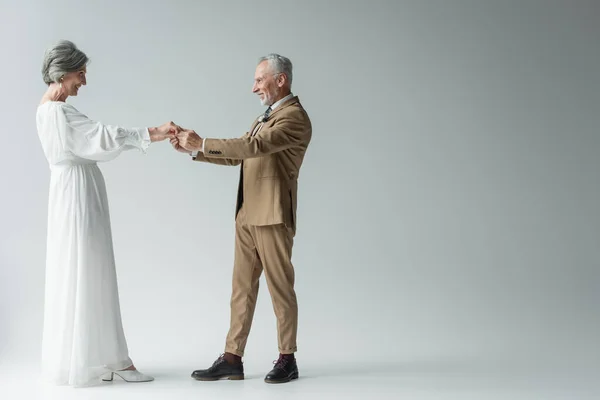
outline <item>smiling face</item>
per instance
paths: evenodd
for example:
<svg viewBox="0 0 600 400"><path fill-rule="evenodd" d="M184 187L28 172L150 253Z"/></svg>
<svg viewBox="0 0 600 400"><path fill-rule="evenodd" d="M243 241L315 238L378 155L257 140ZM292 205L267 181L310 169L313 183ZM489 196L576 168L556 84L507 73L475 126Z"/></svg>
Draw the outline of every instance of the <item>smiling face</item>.
<svg viewBox="0 0 600 400"><path fill-rule="evenodd" d="M252 91L259 96L262 105L270 106L282 98L282 89L285 83L285 75L283 74L273 72L269 62L265 60L258 64L255 74L254 83Z"/></svg>
<svg viewBox="0 0 600 400"><path fill-rule="evenodd" d="M86 67L84 67L77 71L66 73L61 79L62 87L64 92L69 96L77 96L79 88L83 85L87 85L86 75L87 71Z"/></svg>

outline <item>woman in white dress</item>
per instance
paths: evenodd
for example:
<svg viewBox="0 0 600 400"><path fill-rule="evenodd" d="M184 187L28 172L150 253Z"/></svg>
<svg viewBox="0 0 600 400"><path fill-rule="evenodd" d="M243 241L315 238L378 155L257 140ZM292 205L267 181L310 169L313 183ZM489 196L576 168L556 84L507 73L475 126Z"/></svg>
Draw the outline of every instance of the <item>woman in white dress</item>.
<svg viewBox="0 0 600 400"><path fill-rule="evenodd" d="M65 101L69 96L76 96L81 86L86 84L87 56L70 41L61 41L46 52L42 72L44 81L49 87L38 108L36 117L38 134L51 171L48 213L44 326L42 350L42 371L45 378L57 384L76 386L84 386L100 382L100 378L111 381L116 374L128 382L146 382L154 379L137 371L130 358L122 326L109 213L105 183L97 162L114 159L124 150L137 149L145 152L150 143L172 137L178 128L171 122L155 128L128 128L106 125L89 119Z"/></svg>

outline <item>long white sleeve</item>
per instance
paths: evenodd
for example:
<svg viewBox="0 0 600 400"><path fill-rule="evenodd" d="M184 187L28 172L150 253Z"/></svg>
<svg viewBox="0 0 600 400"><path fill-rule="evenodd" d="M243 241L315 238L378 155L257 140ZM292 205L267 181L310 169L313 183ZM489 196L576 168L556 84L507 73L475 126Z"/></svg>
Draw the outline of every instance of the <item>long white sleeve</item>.
<svg viewBox="0 0 600 400"><path fill-rule="evenodd" d="M126 128L118 126L105 125L97 121L93 121L70 105L65 104L57 109L57 125L63 149L77 157L95 161L108 161L117 157L123 150L140 149L144 154L150 143L150 136L147 128Z"/></svg>

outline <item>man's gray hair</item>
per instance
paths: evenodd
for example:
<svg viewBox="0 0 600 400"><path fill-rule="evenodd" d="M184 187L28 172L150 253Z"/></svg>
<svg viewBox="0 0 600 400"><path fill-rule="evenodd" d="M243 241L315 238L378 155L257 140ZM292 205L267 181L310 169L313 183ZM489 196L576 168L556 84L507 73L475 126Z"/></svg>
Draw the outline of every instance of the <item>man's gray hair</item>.
<svg viewBox="0 0 600 400"><path fill-rule="evenodd" d="M62 77L67 73L77 71L86 66L89 60L85 53L78 49L75 44L67 40L61 40L52 47L46 50L43 61L42 72L44 82L49 85L54 82L59 82Z"/></svg>
<svg viewBox="0 0 600 400"><path fill-rule="evenodd" d="M281 73L285 74L291 87L293 76L292 68L293 70L292 62L286 57L282 56L278 54L272 53L259 59L259 64L264 61L268 61L274 73Z"/></svg>

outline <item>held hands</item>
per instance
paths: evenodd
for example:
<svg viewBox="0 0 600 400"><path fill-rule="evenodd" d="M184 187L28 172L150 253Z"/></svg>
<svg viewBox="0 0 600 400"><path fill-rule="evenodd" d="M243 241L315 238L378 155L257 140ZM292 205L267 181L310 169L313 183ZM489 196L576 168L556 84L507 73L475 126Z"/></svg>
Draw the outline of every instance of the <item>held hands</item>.
<svg viewBox="0 0 600 400"><path fill-rule="evenodd" d="M172 146L176 151L181 152L186 154L191 155L192 152L188 150L187 150L180 145L179 140L177 137L174 137L170 139L170 142Z"/></svg>
<svg viewBox="0 0 600 400"><path fill-rule="evenodd" d="M181 129L170 141L174 149L180 152L191 154L192 151L200 151L203 146L203 140L194 130Z"/></svg>
<svg viewBox="0 0 600 400"><path fill-rule="evenodd" d="M171 121L155 128L149 128L150 137L152 142L168 139L175 150L183 153L190 154L194 151L198 151L202 150L203 144L203 139L193 130L183 128Z"/></svg>
<svg viewBox="0 0 600 400"><path fill-rule="evenodd" d="M198 151L202 150L203 140L195 131L191 130L181 130L176 136L179 142L179 145L185 149L191 151Z"/></svg>
<svg viewBox="0 0 600 400"><path fill-rule="evenodd" d="M175 124L171 121L164 124L158 127L150 128L148 129L149 131L151 142L161 141L169 138L173 138L182 128Z"/></svg>

